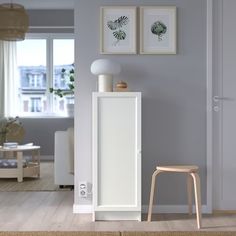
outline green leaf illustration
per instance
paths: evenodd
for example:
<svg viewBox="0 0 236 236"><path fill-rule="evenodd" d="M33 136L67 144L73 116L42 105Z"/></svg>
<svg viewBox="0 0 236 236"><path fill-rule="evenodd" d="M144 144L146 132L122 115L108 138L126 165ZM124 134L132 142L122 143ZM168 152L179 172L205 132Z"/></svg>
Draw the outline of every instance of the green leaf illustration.
<svg viewBox="0 0 236 236"><path fill-rule="evenodd" d="M120 40L125 40L126 36L126 33L122 30L117 31L113 32L113 35L117 40L118 41L114 42L115 47Z"/></svg>
<svg viewBox="0 0 236 236"><path fill-rule="evenodd" d="M128 24L129 22L129 18L126 16L120 16L119 18L113 21L108 21L107 24L108 28L113 31L113 36L118 40L113 43L114 47L115 46L119 43L120 40L125 40L126 38L126 34L124 30L121 30L121 29L123 26ZM115 30L117 31L114 31Z"/></svg>
<svg viewBox="0 0 236 236"><path fill-rule="evenodd" d="M113 32L114 37L118 40L124 40L126 37L126 33L124 31L121 30Z"/></svg>
<svg viewBox="0 0 236 236"><path fill-rule="evenodd" d="M120 16L119 18L114 21L109 21L108 20L107 25L110 30L115 30L119 28L121 28L125 25L128 24L129 20L127 16Z"/></svg>
<svg viewBox="0 0 236 236"><path fill-rule="evenodd" d="M117 22L119 28L120 28L125 25L128 24L129 20L127 16L122 16L118 18L115 22Z"/></svg>
<svg viewBox="0 0 236 236"><path fill-rule="evenodd" d="M156 35L158 36L158 41L161 41L163 36L167 31L167 27L164 23L160 21L157 21L153 23L151 27L151 32Z"/></svg>
<svg viewBox="0 0 236 236"><path fill-rule="evenodd" d="M108 21L107 24L108 28L111 30L116 30L118 28L118 24L117 23L112 21Z"/></svg>

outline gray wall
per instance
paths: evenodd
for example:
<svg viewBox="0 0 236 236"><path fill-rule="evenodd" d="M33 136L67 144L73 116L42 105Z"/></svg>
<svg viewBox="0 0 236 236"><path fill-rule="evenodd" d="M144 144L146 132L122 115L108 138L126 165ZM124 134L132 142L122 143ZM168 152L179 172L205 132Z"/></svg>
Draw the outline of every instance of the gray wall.
<svg viewBox="0 0 236 236"><path fill-rule="evenodd" d="M161 165L170 164L195 164L199 166L202 185L202 202L206 204L206 0L200 0L112 0L81 0L76 2L75 23L75 28L77 44L76 49L76 72L79 80L76 93L76 112L77 116L75 120L76 150L76 165L77 171L75 180L77 185L79 180L86 180L91 182L92 177L91 136L91 93L96 90L96 79L90 72L90 65L96 58L107 58L114 59L122 65L122 72L115 80L122 79L128 82L129 90L134 91L141 91L143 96L142 105L142 205L148 205L151 175L157 164ZM173 5L177 6L178 55L99 55L99 7L110 5L130 5L134 6L151 5ZM158 204L187 204L185 176L163 175L160 179ZM83 200L78 198L78 192L76 186L75 198L75 204L91 204L90 200Z"/></svg>
<svg viewBox="0 0 236 236"><path fill-rule="evenodd" d="M65 130L69 127L72 127L74 124L74 119L72 118L40 118L42 119L36 118L20 118L25 130L25 136L23 142L23 143L27 143L32 142L36 145L42 146L41 147L41 155L45 155L47 156L54 155L54 135L55 131L61 131Z"/></svg>

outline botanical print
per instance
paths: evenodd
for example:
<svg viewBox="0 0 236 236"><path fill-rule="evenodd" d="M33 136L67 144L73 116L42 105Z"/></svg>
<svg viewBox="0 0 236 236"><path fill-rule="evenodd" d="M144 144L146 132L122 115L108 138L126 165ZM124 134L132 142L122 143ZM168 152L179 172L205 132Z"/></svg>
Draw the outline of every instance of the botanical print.
<svg viewBox="0 0 236 236"><path fill-rule="evenodd" d="M169 46L170 34L169 34L171 29L169 16L165 15L155 15L151 14L146 17L144 22L145 26L144 31L144 37L148 47L151 48L157 48L155 47L162 48L166 48Z"/></svg>
<svg viewBox="0 0 236 236"><path fill-rule="evenodd" d="M140 53L143 54L176 54L176 6L154 6L148 7L144 7L140 7Z"/></svg>
<svg viewBox="0 0 236 236"><path fill-rule="evenodd" d="M105 6L100 8L100 52L103 54L135 54L137 49L136 46L136 14L137 8L133 6L109 6L107 7Z"/></svg>
<svg viewBox="0 0 236 236"><path fill-rule="evenodd" d="M113 30L113 35L116 40L113 43L114 47L115 46L121 41L119 40L125 40L127 35L127 33L123 27L129 23L129 18L126 16L120 16L119 18L113 21L111 20L107 22L107 26L112 32Z"/></svg>
<svg viewBox="0 0 236 236"><path fill-rule="evenodd" d="M166 34L167 30L167 26L161 21L158 21L154 22L151 26L151 30L152 34L157 35L158 37L158 41L162 41L163 39L163 35Z"/></svg>

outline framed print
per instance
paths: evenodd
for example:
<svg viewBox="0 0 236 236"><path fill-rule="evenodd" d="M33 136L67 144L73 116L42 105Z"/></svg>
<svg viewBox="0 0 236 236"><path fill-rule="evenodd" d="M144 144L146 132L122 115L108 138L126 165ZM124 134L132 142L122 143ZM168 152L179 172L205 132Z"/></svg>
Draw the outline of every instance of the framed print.
<svg viewBox="0 0 236 236"><path fill-rule="evenodd" d="M103 54L136 54L137 49L136 44L136 7L128 6L111 6L107 7L101 7L100 12L100 52Z"/></svg>
<svg viewBox="0 0 236 236"><path fill-rule="evenodd" d="M176 54L176 6L145 6L140 8L140 54Z"/></svg>

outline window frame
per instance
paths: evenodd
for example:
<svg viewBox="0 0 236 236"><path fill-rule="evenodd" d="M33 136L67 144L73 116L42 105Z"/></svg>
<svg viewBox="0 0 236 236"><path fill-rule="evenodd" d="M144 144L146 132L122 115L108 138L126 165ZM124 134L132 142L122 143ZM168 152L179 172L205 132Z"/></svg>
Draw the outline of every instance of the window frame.
<svg viewBox="0 0 236 236"><path fill-rule="evenodd" d="M28 39L39 39L46 40L46 70L47 82L46 84L47 88L46 93L45 93L48 104L47 112L37 112L33 113L33 112L29 113L21 111L20 110L20 115L21 117L30 118L70 118L65 114L60 114L53 111L53 100L54 94L49 92L49 88L54 86L53 85L53 40L56 39L70 39L74 40L74 48L75 46L75 34L73 33L27 33L25 37L26 41Z"/></svg>

